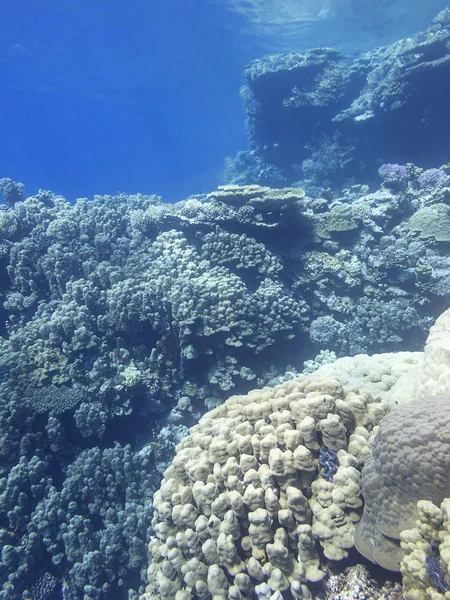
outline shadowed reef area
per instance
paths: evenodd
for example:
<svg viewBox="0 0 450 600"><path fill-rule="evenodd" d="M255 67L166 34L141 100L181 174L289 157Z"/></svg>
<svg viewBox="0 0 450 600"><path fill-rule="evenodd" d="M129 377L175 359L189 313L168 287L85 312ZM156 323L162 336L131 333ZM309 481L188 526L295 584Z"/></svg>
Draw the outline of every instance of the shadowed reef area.
<svg viewBox="0 0 450 600"><path fill-rule="evenodd" d="M228 159L225 171L226 180L233 183L258 183L278 186L298 184L311 194L324 187L342 187L343 182L370 183L375 181L377 170L383 163L413 162L427 168L450 160L447 144L450 134L447 104L450 96L450 10L441 12L428 30L415 36L369 52L354 60L331 48L320 48L292 54L269 55L252 62L245 70L246 85L240 90L246 113L250 149Z"/></svg>

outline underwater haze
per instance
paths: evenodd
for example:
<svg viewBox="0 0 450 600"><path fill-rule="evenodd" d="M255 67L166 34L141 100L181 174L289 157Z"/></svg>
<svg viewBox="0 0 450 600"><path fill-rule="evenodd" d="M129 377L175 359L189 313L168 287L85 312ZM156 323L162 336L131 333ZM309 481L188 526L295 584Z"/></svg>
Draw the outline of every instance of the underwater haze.
<svg viewBox="0 0 450 600"><path fill-rule="evenodd" d="M450 414L448 398L450 387L450 8L434 0L71 0L0 0L0 600L308 600L443 598L450 591Z"/></svg>
<svg viewBox="0 0 450 600"><path fill-rule="evenodd" d="M2 139L0 175L23 182L30 193L42 187L64 195L71 200L96 193L161 193L168 202L215 187L225 158L246 147L244 116L239 95L244 65L266 52L293 51L315 46L333 46L353 54L423 30L446 2L435 0L413 2L404 0L373 2L366 0L276 1L254 0L131 0L76 0L2 0L0 17L0 120Z"/></svg>

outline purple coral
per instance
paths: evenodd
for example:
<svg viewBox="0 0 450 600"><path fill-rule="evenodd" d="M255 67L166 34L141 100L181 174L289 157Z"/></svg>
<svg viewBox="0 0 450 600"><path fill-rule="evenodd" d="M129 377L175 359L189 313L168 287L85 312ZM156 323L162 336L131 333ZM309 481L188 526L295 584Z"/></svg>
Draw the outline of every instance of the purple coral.
<svg viewBox="0 0 450 600"><path fill-rule="evenodd" d="M378 172L383 182L384 186L394 191L398 191L403 190L407 187L408 181L408 174L406 166L403 165L387 163L382 165L379 169Z"/></svg>
<svg viewBox="0 0 450 600"><path fill-rule="evenodd" d="M426 191L430 191L434 189L439 189L450 186L450 177L441 169L434 168L423 171L418 178L418 182L421 189Z"/></svg>

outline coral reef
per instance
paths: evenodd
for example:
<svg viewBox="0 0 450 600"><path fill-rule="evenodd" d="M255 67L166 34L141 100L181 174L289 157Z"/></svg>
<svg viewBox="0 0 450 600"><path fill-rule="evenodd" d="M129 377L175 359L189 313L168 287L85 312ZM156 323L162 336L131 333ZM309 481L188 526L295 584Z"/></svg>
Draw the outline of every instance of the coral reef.
<svg viewBox="0 0 450 600"><path fill-rule="evenodd" d="M253 598L253 588L257 598L267 598L278 591L282 597L312 598L308 584L318 584L325 576L321 555L334 561L343 559L353 545L353 530L362 513L361 468L370 450L378 423L385 413L385 400L390 388L401 375L414 369L418 357L405 353L397 355L359 356L352 359L338 359L335 364L325 366L313 374L270 388L255 390L244 396L232 396L224 404L204 416L179 446L172 465L166 470L160 491L155 494L153 526L155 535L149 546L153 560L148 571L149 584L143 599L223 597ZM334 452L338 467L332 478L323 475L320 465L321 443Z"/></svg>
<svg viewBox="0 0 450 600"><path fill-rule="evenodd" d="M14 205L15 203L24 199L24 188L23 184L14 182L8 178L0 178L0 192L3 196L3 201L5 205L10 207Z"/></svg>
<svg viewBox="0 0 450 600"><path fill-rule="evenodd" d="M355 546L370 559L401 570L407 600L450 598L450 526L447 403L450 393L450 313L440 316L421 351L430 325L448 304L450 289L450 168L443 140L450 135L445 98L449 98L450 14L443 11L425 33L351 60L330 48L268 57L249 64L242 96L246 110L250 150L227 162L226 186L170 204L155 196L121 194L71 202L44 189L27 198L22 184L0 178L0 466L0 600L193 600L401 598L399 584L378 580L359 564L345 568L359 558Z"/></svg>
<svg viewBox="0 0 450 600"><path fill-rule="evenodd" d="M289 54L269 55L251 62L244 72L246 83L242 88L241 95L245 111L250 151L239 152L235 160L228 159L226 171L227 183L256 183L275 186L300 184L311 195L328 188L341 189L344 182L367 183L374 180L381 163L415 162L429 168L449 161L448 149L442 141L450 134L445 100L450 94L450 13L448 9L440 13L425 32L368 52L353 60L330 48L317 48ZM385 167L380 174L388 187L405 185L405 174Z"/></svg>
<svg viewBox="0 0 450 600"><path fill-rule="evenodd" d="M405 353L344 358L319 368L315 373L228 399L225 404L204 415L179 446L172 465L166 470L160 490L154 496L155 515L152 522L155 534L149 545L152 561L148 570L149 584L141 600L192 598L372 598L401 597L400 587L393 584L371 586L363 568L348 572L347 583L354 582L346 591L340 576L333 572L332 562L343 560L354 543L359 551L388 569L398 569L401 561L409 600L445 597L436 595L447 591L447 537L439 534L440 529L447 533L446 501L439 510L432 502L449 496L448 467L448 397L430 398L422 396L430 377L430 361L439 370L449 367L450 313L447 309L432 328L424 354ZM337 462L336 473L323 472L323 463ZM429 596L415 592L434 585L436 594ZM402 389L403 402L392 410L392 403ZM419 531L401 531L418 519ZM398 385L410 378L415 384L410 388Z"/></svg>
<svg viewBox="0 0 450 600"><path fill-rule="evenodd" d="M373 578L365 566L359 564L352 567L349 567L341 573L331 575L327 580L325 586L325 592L323 596L323 600L403 600L402 586L398 583L388 581L382 585Z"/></svg>
<svg viewBox="0 0 450 600"><path fill-rule="evenodd" d="M450 480L448 476L450 465L450 405L448 397L421 397L399 405L382 420L376 436L371 456L364 463L362 486L365 504L363 517L356 527L354 542L359 552L389 570L399 570L402 554L400 547L400 531L414 526L417 516L417 502L424 497L438 505L445 498L450 497Z"/></svg>
<svg viewBox="0 0 450 600"><path fill-rule="evenodd" d="M121 512L152 496L181 439L206 409L221 405L231 392L241 394L272 381L291 381L302 369L304 359L318 355L306 365L309 371L342 355L421 348L429 325L444 305L450 282L450 264L444 243L408 226L415 212L449 202L445 172L391 165L379 191L371 192L363 186L353 186L335 200L306 197L300 189L275 190L265 187L226 187L170 205L157 196L109 196L78 200L73 205L45 190L0 209L0 294L2 301L0 347L0 518L2 538L8 549L1 567L5 593L14 600L52 577L66 600L83 592L89 597L107 598L114 594L137 595L145 557L133 548L147 544L151 512L136 514L136 535L116 538L109 523L124 523ZM130 482L142 482L141 497L129 502L119 486L111 490L112 508L106 522L94 509L103 499L97 486L91 510L83 514L83 533L96 535L96 543L88 547L82 539L79 546L89 569L71 547L71 536L65 544L53 520L54 507L61 505L66 529L76 531L81 514L66 498L80 498L86 482L77 474L82 465L88 479L118 477L126 454ZM325 416L327 434L320 430L321 444L327 448L323 466L329 485L336 485L332 454L345 449L334 445L342 425ZM99 568L98 551L107 541L113 549ZM362 435L354 450L361 462L368 448ZM151 476L143 477L141 451L145 456ZM403 178L406 169L407 183L393 184L394 177ZM319 467L319 448L313 456Z"/></svg>
<svg viewBox="0 0 450 600"><path fill-rule="evenodd" d="M142 569L146 556L145 540L147 536L152 510L151 498L153 491L149 457L144 454L134 453L130 446L122 447L117 443L114 448L85 450L69 467L61 491L51 486L45 499L37 505L27 532L40 540L56 566L68 561L71 566L63 586L68 587L73 597L98 598L100 590L103 596L117 597L131 571Z"/></svg>
<svg viewBox="0 0 450 600"><path fill-rule="evenodd" d="M403 556L400 567L403 577L404 596L406 600L435 600L447 598L450 591L449 555L450 539L450 499L446 498L438 505L428 500L422 500L417 503L417 520L412 528L404 530L400 533L401 545Z"/></svg>
<svg viewBox="0 0 450 600"><path fill-rule="evenodd" d="M408 225L411 230L419 232L419 239L424 239L432 237L437 241L446 242L450 241L450 206L440 203L429 206L425 206L414 213L411 217Z"/></svg>

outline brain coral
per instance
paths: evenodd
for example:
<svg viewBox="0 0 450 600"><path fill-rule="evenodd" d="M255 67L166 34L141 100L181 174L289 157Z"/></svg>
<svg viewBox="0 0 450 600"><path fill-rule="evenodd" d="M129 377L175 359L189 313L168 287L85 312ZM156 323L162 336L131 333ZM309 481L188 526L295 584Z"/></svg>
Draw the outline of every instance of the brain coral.
<svg viewBox="0 0 450 600"><path fill-rule="evenodd" d="M310 586L324 577L321 555L336 561L346 556L353 543L354 524L362 517L361 469L378 423L384 414L383 399L400 375L411 371L417 363L417 356L404 353L397 355L362 356L339 360L299 379L230 398L221 406L206 414L179 446L173 464L166 470L161 488L154 496L154 536L149 545L152 561L148 571L149 584L142 600L228 599L273 598L312 598ZM322 475L319 462L320 450L323 446L336 452L337 470L330 482Z"/></svg>
<svg viewBox="0 0 450 600"><path fill-rule="evenodd" d="M383 418L375 438L372 454L366 459L363 471L363 493L365 504L363 517L355 531L355 545L359 552L371 560L390 570L399 570L402 553L400 546L400 531L414 526L417 518L417 502L423 498L438 504L450 494L450 399L439 397L421 397L410 402L399 405Z"/></svg>

